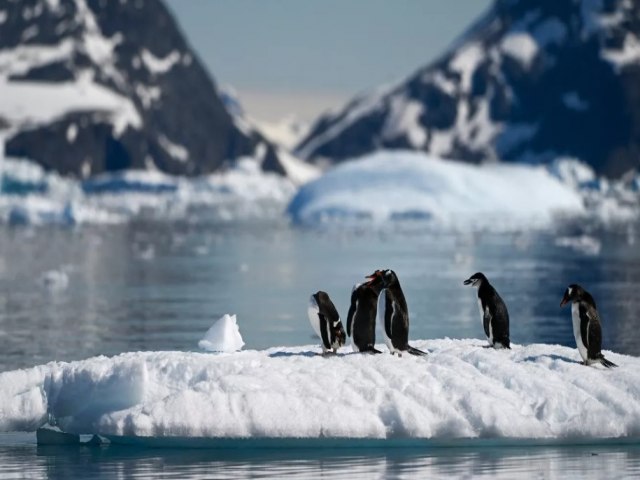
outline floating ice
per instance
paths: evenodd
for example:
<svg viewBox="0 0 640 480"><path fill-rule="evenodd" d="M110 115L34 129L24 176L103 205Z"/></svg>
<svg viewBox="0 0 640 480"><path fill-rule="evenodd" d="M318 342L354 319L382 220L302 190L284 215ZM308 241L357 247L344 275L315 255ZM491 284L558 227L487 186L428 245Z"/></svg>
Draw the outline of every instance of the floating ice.
<svg viewBox="0 0 640 480"><path fill-rule="evenodd" d="M555 243L558 246L567 247L586 254L588 255L595 256L599 254L601 250L601 242L599 239L586 235L579 236L568 236L556 238Z"/></svg>
<svg viewBox="0 0 640 480"><path fill-rule="evenodd" d="M247 219L280 217L284 207L297 190L292 180L273 173L263 173L255 160L246 157L227 171L191 179L170 176L156 171L131 171L102 174L80 182L63 178L53 172L46 172L39 166L25 160L5 159L0 170L0 224L25 225L59 224L63 225L123 223L135 218L142 218L161 221L186 218L190 221L231 221Z"/></svg>
<svg viewBox="0 0 640 480"><path fill-rule="evenodd" d="M69 282L69 278L67 273L63 270L51 270L43 273L39 278L39 283L43 286L52 291L60 291L65 290L68 286Z"/></svg>
<svg viewBox="0 0 640 480"><path fill-rule="evenodd" d="M237 324L236 315L225 314L224 316L217 320L198 343L199 348L209 351L222 352L233 352L241 350L244 343Z"/></svg>
<svg viewBox="0 0 640 480"><path fill-rule="evenodd" d="M352 354L345 348L334 357L322 357L317 346L278 348L221 355L190 352L136 352L69 363L55 362L31 368L0 373L0 431L32 431L50 420L69 433L165 438L188 437L230 439L406 439L454 440L459 439L533 439L545 443L640 437L640 359L606 351L605 356L619 365L615 370L582 366L577 349L553 345L514 345L510 351L483 348L484 340L442 340L414 341L415 347L432 352L426 357Z"/></svg>
<svg viewBox="0 0 640 480"><path fill-rule="evenodd" d="M302 187L287 209L295 221L304 224L315 224L331 220L355 221L426 220L445 226L477 226L500 228L511 225L546 226L559 214L585 214L582 197L575 189L563 184L544 167L502 164L481 166L442 160L420 153L387 151L373 154L365 158L344 163L328 172L321 178Z"/></svg>

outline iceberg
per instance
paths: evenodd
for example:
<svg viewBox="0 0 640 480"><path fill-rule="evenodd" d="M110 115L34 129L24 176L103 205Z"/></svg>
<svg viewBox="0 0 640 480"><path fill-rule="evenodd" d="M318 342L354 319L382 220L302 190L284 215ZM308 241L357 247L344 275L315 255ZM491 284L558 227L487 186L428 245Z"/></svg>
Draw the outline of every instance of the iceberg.
<svg viewBox="0 0 640 480"><path fill-rule="evenodd" d="M289 204L288 211L294 222L305 225L314 225L331 221L362 221L383 223L392 220L427 220L443 226L459 227L466 225L500 228L512 226L546 226L560 215L586 215L582 197L576 189L564 183L544 166L501 164L474 165L440 159L416 152L382 151L359 159L346 162L327 172L324 176L303 186Z"/></svg>
<svg viewBox="0 0 640 480"><path fill-rule="evenodd" d="M554 443L621 441L634 442L640 438L640 358L605 352L620 367L612 370L581 365L575 348L545 344L515 345L510 351L483 348L484 340L458 339L414 340L416 347L431 352L428 357L355 354L344 348L335 356L323 357L317 346L286 347L215 354L192 352L130 352L110 358L102 356L75 362L53 362L31 368L0 373L0 431L34 431L48 422L70 434L95 434L130 444L152 439L159 446L186 439L226 442L242 441L305 445L324 440L328 445L359 441L375 443L483 441Z"/></svg>

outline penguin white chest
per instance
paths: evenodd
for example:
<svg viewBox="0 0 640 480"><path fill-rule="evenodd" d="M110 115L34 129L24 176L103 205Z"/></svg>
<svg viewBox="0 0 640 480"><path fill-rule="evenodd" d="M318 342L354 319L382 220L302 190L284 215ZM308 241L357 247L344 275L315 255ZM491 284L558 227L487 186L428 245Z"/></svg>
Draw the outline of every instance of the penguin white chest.
<svg viewBox="0 0 640 480"><path fill-rule="evenodd" d="M317 336L320 337L322 347L323 351L327 351L322 340L321 327L319 313L319 308L317 303L313 295L310 298L307 311L309 320L312 327Z"/></svg>
<svg viewBox="0 0 640 480"><path fill-rule="evenodd" d="M484 331L484 324L485 312L483 308L481 298L480 300L479 296L477 300L480 313L480 315L481 325ZM489 332L488 339L490 344L493 345L493 333L492 324L490 320L489 322Z"/></svg>
<svg viewBox="0 0 640 480"><path fill-rule="evenodd" d="M571 312L572 310L572 317L573 331L576 342L577 347L580 354L584 361L586 361L588 357L588 353L586 345L582 338L580 324L581 326L581 321L579 307L579 303L572 303Z"/></svg>

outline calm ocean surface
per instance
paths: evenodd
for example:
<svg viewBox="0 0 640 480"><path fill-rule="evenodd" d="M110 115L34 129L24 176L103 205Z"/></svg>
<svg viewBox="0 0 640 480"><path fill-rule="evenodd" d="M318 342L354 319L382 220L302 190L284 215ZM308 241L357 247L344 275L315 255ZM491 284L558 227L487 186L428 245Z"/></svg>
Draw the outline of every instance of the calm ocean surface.
<svg viewBox="0 0 640 480"><path fill-rule="evenodd" d="M595 296L603 321L603 348L637 356L640 348L640 228L582 231L570 227L555 233L443 233L413 230L401 233L360 230L315 232L293 228L283 223L268 222L257 225L138 224L74 229L0 227L0 371L33 366L53 360L70 360L142 350L197 350L197 342L212 323L225 313L235 313L247 349L315 343L306 314L308 295L320 289L328 292L345 320L352 285L377 268L392 268L398 274L411 311L411 338L483 338L474 291L461 282L477 270L485 273L507 303L511 318L511 337L514 344L540 342L574 346L569 308L559 309L559 302L568 283L580 283ZM399 478L425 477L486 478L633 478L640 475L640 446L439 448L430 450L278 451L145 450L121 448L36 448L34 435L0 435L0 478L128 478L132 477L179 478L235 478L296 475L300 477Z"/></svg>

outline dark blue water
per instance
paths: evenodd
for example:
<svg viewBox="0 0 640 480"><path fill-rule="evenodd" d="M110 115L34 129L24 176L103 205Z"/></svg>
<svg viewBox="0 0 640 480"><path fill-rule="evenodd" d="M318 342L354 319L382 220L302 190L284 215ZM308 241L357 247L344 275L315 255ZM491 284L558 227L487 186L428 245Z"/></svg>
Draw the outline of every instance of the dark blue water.
<svg viewBox="0 0 640 480"><path fill-rule="evenodd" d="M319 289L327 290L345 318L352 285L377 268L393 268L399 275L411 312L411 338L483 337L474 291L461 283L475 271L483 271L502 295L510 310L513 343L542 342L574 346L569 308L558 308L564 290L569 283L580 283L595 296L603 320L604 348L637 356L640 344L640 250L636 238L637 227L603 230L497 234L408 231L401 233L362 230L313 232L269 222L259 225L135 224L115 227L55 228L0 228L0 371L32 366L52 360L70 360L137 350L197 350L197 343L209 326L224 313L235 313L247 348L315 343L306 315L308 296ZM426 477L511 478L522 475L531 478L633 478L640 469L640 450L635 447L499 448L372 451L237 451L145 450L117 447L36 448L34 438L2 435L0 439L0 478L145 477L188 478L227 478L296 475L303 477L396 478ZM67 280L42 280L50 270Z"/></svg>

